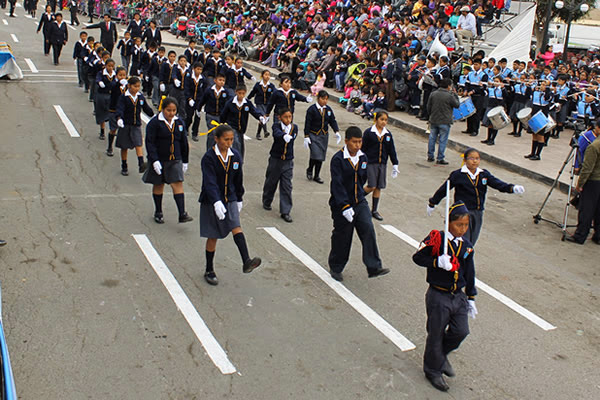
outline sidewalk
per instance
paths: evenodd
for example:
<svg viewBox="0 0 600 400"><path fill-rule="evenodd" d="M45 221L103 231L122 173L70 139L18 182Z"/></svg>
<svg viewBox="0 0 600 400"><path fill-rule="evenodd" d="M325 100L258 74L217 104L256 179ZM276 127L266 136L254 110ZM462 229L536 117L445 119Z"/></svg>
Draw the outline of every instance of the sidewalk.
<svg viewBox="0 0 600 400"><path fill-rule="evenodd" d="M476 148L485 162L492 163L523 176L551 185L568 155L570 150L569 144L572 134L572 130L562 131L560 139L550 139L549 145L542 151L542 161L531 161L522 157L531 152L531 136L524 131L521 137L517 138L508 135L512 130L512 124L499 132L494 147L479 143L487 137L487 128L481 126L479 135L475 137L460 133L466 129L466 122L453 123L447 147L461 152L470 147ZM406 131L428 138L427 130L427 123L409 115L404 112L397 111L389 113L389 123ZM178 39L167 31L162 31L163 45L187 48L187 42L182 39ZM260 72L265 69L271 70L271 75L275 77L281 72L253 61L244 61L247 68L255 72ZM561 176L559 187L562 191L567 192L569 181L569 168L568 166ZM346 112L337 101L340 95L332 89L326 88L331 98L330 105ZM425 162L427 148L425 139L423 149L423 159Z"/></svg>

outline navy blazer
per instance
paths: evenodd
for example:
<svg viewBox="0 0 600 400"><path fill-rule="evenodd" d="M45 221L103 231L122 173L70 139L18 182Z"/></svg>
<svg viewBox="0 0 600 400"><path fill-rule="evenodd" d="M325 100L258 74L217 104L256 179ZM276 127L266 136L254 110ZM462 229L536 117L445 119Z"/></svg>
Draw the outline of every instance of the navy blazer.
<svg viewBox="0 0 600 400"><path fill-rule="evenodd" d="M206 78L210 77L215 78L218 73L220 72L224 65L226 65L223 59L221 58L217 61L212 57L211 56L206 62L203 69L203 74Z"/></svg>
<svg viewBox="0 0 600 400"><path fill-rule="evenodd" d="M123 120L125 125L141 126L141 113L142 109L148 116L153 116L154 112L147 102L144 96L139 91L135 101L125 94L121 95L117 103L116 115Z"/></svg>
<svg viewBox="0 0 600 400"><path fill-rule="evenodd" d="M211 86L205 90L203 95L200 100L195 106L197 110L201 110L204 105L204 109L207 114L216 115L220 115L220 114L227 102L231 97L225 89L221 90L218 97L216 97L215 92Z"/></svg>
<svg viewBox="0 0 600 400"><path fill-rule="evenodd" d="M175 63L171 66L168 61L161 63L159 78L161 83L165 84L169 84L172 83L173 68L174 69L177 67L178 63Z"/></svg>
<svg viewBox="0 0 600 400"><path fill-rule="evenodd" d="M64 45L68 40L68 30L66 22L62 21L60 25L55 21L53 21L50 26L49 36L49 40L51 44L56 45Z"/></svg>
<svg viewBox="0 0 600 400"><path fill-rule="evenodd" d="M246 98L251 99L256 96L255 101L256 106L267 106L272 95L276 90L275 84L270 83L265 87L260 83L262 82L257 82Z"/></svg>
<svg viewBox="0 0 600 400"><path fill-rule="evenodd" d="M120 82L116 81L111 87L110 98L110 102L109 111L112 112L116 112L116 110L119 98L127 91L127 85L121 86Z"/></svg>
<svg viewBox="0 0 600 400"><path fill-rule="evenodd" d="M236 98L231 98L226 104L220 115L220 122L225 123L229 125L240 133L245 133L248 125L249 115L251 115L258 120L262 114L257 111L252 102L248 100L240 107L232 101Z"/></svg>
<svg viewBox="0 0 600 400"><path fill-rule="evenodd" d="M287 95L282 91L284 90L279 89L274 92L269 101L267 109L269 115L275 107L275 115L279 115L279 110L283 108L289 108L293 115L295 107L295 102L300 101L307 102L307 98L299 93L293 89L290 90Z"/></svg>
<svg viewBox="0 0 600 400"><path fill-rule="evenodd" d="M392 134L386 129L386 133L380 138L376 133L372 132L372 127L364 131L363 136L362 150L367 156L369 164L387 164L388 158L391 159L393 165L398 165L398 160Z"/></svg>
<svg viewBox="0 0 600 400"><path fill-rule="evenodd" d="M203 94L205 90L205 82L204 78L201 74L197 82L192 78L193 71L186 74L184 82L184 94L187 100L193 99L195 103L200 99Z"/></svg>
<svg viewBox="0 0 600 400"><path fill-rule="evenodd" d="M197 61L199 60L199 53L195 48L192 52L191 48L188 47L184 52L184 56L185 56L189 64L192 65Z"/></svg>
<svg viewBox="0 0 600 400"><path fill-rule="evenodd" d="M109 77L103 73L103 69L99 71L98 72L95 79L96 83L103 82L105 87L103 88L99 86L98 85L97 91L98 93L109 94L111 93L112 89L115 84L119 85L119 83L115 73L112 78Z"/></svg>
<svg viewBox="0 0 600 400"><path fill-rule="evenodd" d="M333 110L327 104L324 108L323 113L320 112L316 104L312 104L308 109L306 113L304 132L305 137L308 137L310 133L317 135L324 135L328 133L328 127L330 126L337 133L339 129Z"/></svg>
<svg viewBox="0 0 600 400"><path fill-rule="evenodd" d="M38 26L37 31L38 33L41 29L44 36L48 36L50 32L50 28L52 23L54 20L54 14L50 14L50 16L47 15L49 14L43 13L41 17Z"/></svg>
<svg viewBox="0 0 600 400"><path fill-rule="evenodd" d="M332 210L342 211L359 203L365 199L365 193L363 187L367 180L367 158L365 154L360 155L357 164L353 164L350 158L344 159L344 150L339 150L332 158L330 164L330 169L331 179L329 204Z"/></svg>
<svg viewBox="0 0 600 400"><path fill-rule="evenodd" d="M252 79L252 75L243 67L238 73L232 68L226 66L220 71L226 78L225 87L231 89L236 90L237 86L246 84L244 78Z"/></svg>
<svg viewBox="0 0 600 400"><path fill-rule="evenodd" d="M143 32L145 28L145 24L141 18L139 24L134 20L131 21L128 26L126 30L128 32L130 32L130 35L132 39L138 37L142 38Z"/></svg>
<svg viewBox="0 0 600 400"><path fill-rule="evenodd" d="M202 176L202 189L198 202L212 205L219 200L224 204L243 201L244 190L243 183L242 160L240 153L234 149L230 150L234 153L228 157L227 162L225 162L215 153L214 148L210 148L204 155L201 162Z"/></svg>
<svg viewBox="0 0 600 400"><path fill-rule="evenodd" d="M293 148L295 140L298 135L298 126L292 123L292 128L290 134L292 138L289 143L286 143L283 137L285 133L282 128L282 122L278 122L273 125L273 137L274 141L270 151L270 156L276 158L283 160L292 160L294 157L294 153Z"/></svg>
<svg viewBox="0 0 600 400"><path fill-rule="evenodd" d="M148 163L151 164L156 161L165 162L175 160L180 160L184 163L188 163L189 159L189 147L187 139L187 131L184 123L182 119L178 118L174 120L171 129L165 121L159 120L158 115L148 122L146 129L146 133L145 144L147 152Z"/></svg>

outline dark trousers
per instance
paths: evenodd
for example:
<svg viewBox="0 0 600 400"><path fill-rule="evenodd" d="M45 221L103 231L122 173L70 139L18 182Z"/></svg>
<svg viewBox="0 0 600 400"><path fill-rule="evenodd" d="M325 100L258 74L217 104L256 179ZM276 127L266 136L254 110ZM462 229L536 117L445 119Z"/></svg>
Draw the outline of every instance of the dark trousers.
<svg viewBox="0 0 600 400"><path fill-rule="evenodd" d="M55 64L58 64L60 55L62 50L63 44L52 44L53 54L53 60Z"/></svg>
<svg viewBox="0 0 600 400"><path fill-rule="evenodd" d="M581 242L585 242L593 223L594 229L594 239L600 239L600 181L587 181L584 186L581 195L579 206L578 221L576 231L574 235L575 239Z"/></svg>
<svg viewBox="0 0 600 400"><path fill-rule="evenodd" d="M112 52L114 47L114 43L107 43L106 46L103 42L102 46L103 44L104 49L110 53L112 56Z"/></svg>
<svg viewBox="0 0 600 400"><path fill-rule="evenodd" d="M207 113L205 114L206 120L207 129L209 132L212 128L216 127L212 125L212 121L220 122L220 117L212 114ZM207 134L207 140L206 144L207 148L207 152L209 150L215 145L214 132L211 132Z"/></svg>
<svg viewBox="0 0 600 400"><path fill-rule="evenodd" d="M201 118L197 116L195 111L193 107L190 107L188 103L186 106L187 110L186 119L186 126L188 130L191 128L192 136L196 136L198 135L199 125Z"/></svg>
<svg viewBox="0 0 600 400"><path fill-rule="evenodd" d="M482 96L477 96L473 95L471 98L476 109L476 112L472 116L467 119L467 130L472 133L479 133L480 126L483 116L484 111L485 113L485 98Z"/></svg>
<svg viewBox="0 0 600 400"><path fill-rule="evenodd" d="M86 63L82 61L82 79L84 84L85 90L89 90L90 86L89 72L89 68L87 64Z"/></svg>
<svg viewBox="0 0 600 400"><path fill-rule="evenodd" d="M292 207L292 191L293 165L293 160L283 160L270 156L266 172L266 177L263 189L262 200L264 205L270 206L272 203L276 189L279 185L279 193L280 197L279 208L281 214L290 214Z"/></svg>
<svg viewBox="0 0 600 400"><path fill-rule="evenodd" d="M429 114L427 108L427 104L433 88L428 85L426 85L430 87L424 89L423 92L423 97L421 111L421 117L424 118L428 118Z"/></svg>
<svg viewBox="0 0 600 400"><path fill-rule="evenodd" d="M483 210L470 210L469 213L469 227L464 237L468 239L474 247L476 243L480 234L483 218Z"/></svg>
<svg viewBox="0 0 600 400"><path fill-rule="evenodd" d="M83 86L84 84L84 79L83 64L83 60L79 58L77 58L76 61L78 77L78 82L79 86Z"/></svg>
<svg viewBox="0 0 600 400"><path fill-rule="evenodd" d="M78 11L77 8L73 7L72 6L70 10L71 18L71 25L75 24L80 25L80 23L78 19L77 12Z"/></svg>
<svg viewBox="0 0 600 400"><path fill-rule="evenodd" d="M88 76L87 74L90 89L89 92L89 100L94 101L95 99L95 95L97 88L97 84L95 80L96 77L95 74L90 74L88 70Z"/></svg>
<svg viewBox="0 0 600 400"><path fill-rule="evenodd" d="M51 46L48 36L44 35L44 54L47 55L49 54Z"/></svg>
<svg viewBox="0 0 600 400"><path fill-rule="evenodd" d="M244 159L245 155L245 146L244 133L242 133L236 129L234 129L234 141L232 147L236 150L241 154L242 159Z"/></svg>
<svg viewBox="0 0 600 400"><path fill-rule="evenodd" d="M16 1L10 3L10 16L13 16L14 15L14 11L16 6Z"/></svg>
<svg viewBox="0 0 600 400"><path fill-rule="evenodd" d="M466 295L462 292L454 294L437 290L430 287L426 294L427 330L427 336L424 354L424 371L426 375L432 377L441 376L441 371L447 359L447 354L458 348L461 343L469 333L468 320L468 304Z"/></svg>
<svg viewBox="0 0 600 400"><path fill-rule="evenodd" d="M338 208L332 209L333 229L331 239L331 249L328 260L329 266L332 272L342 272L348 261L350 254L354 230L356 230L362 245L362 259L368 270L376 270L382 267L382 263L379 254L376 240L376 236L372 220L372 215L366 200L362 200L361 202L353 206L354 214L353 222L351 223L343 216L342 211Z"/></svg>

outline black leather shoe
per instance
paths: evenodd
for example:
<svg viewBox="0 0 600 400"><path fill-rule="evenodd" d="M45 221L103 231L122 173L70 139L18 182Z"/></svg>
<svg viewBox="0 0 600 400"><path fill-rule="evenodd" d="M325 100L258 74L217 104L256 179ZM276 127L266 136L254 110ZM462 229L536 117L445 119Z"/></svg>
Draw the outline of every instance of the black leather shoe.
<svg viewBox="0 0 600 400"><path fill-rule="evenodd" d="M243 266L243 273L249 273L261 265L262 260L258 257L256 257L246 261Z"/></svg>
<svg viewBox="0 0 600 400"><path fill-rule="evenodd" d="M314 179L314 181L320 184L323 184L324 182L319 176L315 176Z"/></svg>
<svg viewBox="0 0 600 400"><path fill-rule="evenodd" d="M264 134L264 138L268 138L270 135L270 133L269 132L265 130Z"/></svg>
<svg viewBox="0 0 600 400"><path fill-rule="evenodd" d="M369 278L372 278L385 275L389 273L391 271L387 268L378 268L380 269L373 270L369 270L368 275Z"/></svg>
<svg viewBox="0 0 600 400"><path fill-rule="evenodd" d="M218 285L218 279L215 273L213 272L206 272L204 275L205 281L209 284L214 286Z"/></svg>
<svg viewBox="0 0 600 400"><path fill-rule="evenodd" d="M155 222L159 224L163 224L164 222L163 213L161 212L154 214L154 218Z"/></svg>
<svg viewBox="0 0 600 400"><path fill-rule="evenodd" d="M534 156L536 155L532 153L532 154L525 155L524 158L529 159Z"/></svg>
<svg viewBox="0 0 600 400"><path fill-rule="evenodd" d="M436 164L441 165L448 165L449 163L447 161L443 160L438 160L436 163Z"/></svg>
<svg viewBox="0 0 600 400"><path fill-rule="evenodd" d="M101 140L105 140L105 134L101 132L99 135L99 139Z"/></svg>
<svg viewBox="0 0 600 400"><path fill-rule="evenodd" d="M192 140L196 142L200 141L199 140L199 139L198 135L192 135Z"/></svg>
<svg viewBox="0 0 600 400"><path fill-rule="evenodd" d="M448 385L443 377L444 376L435 376L437 377L426 376L427 380L432 384L432 386L441 391L445 392L449 390L449 386Z"/></svg>
<svg viewBox="0 0 600 400"><path fill-rule="evenodd" d="M580 241L575 238L575 237L570 235L566 235L565 240L566 241L574 243L581 245L585 244L584 243L584 241Z"/></svg>
<svg viewBox="0 0 600 400"><path fill-rule="evenodd" d="M470 133L470 137L471 136L473 137L478 136L479 133L478 132L476 133Z"/></svg>
<svg viewBox="0 0 600 400"><path fill-rule="evenodd" d="M272 207L269 205L263 203L263 209L267 210L268 211L272 210Z"/></svg>
<svg viewBox="0 0 600 400"><path fill-rule="evenodd" d="M260 141L261 139L262 141L262 138L260 134L257 134L256 137L256 139Z"/></svg>
<svg viewBox="0 0 600 400"><path fill-rule="evenodd" d="M461 133L468 134L472 133L468 130L463 130L465 131L461 131Z"/></svg>
<svg viewBox="0 0 600 400"><path fill-rule="evenodd" d="M377 211L373 211L375 212L372 212L372 217L379 221L382 221L383 219L383 218Z"/></svg>
<svg viewBox="0 0 600 400"><path fill-rule="evenodd" d="M495 145L495 141L491 140L493 141L488 141L486 144L490 146L491 146Z"/></svg>
<svg viewBox="0 0 600 400"><path fill-rule="evenodd" d="M282 214L281 217L284 221L289 223L293 222L293 221L290 215L288 214Z"/></svg>
<svg viewBox="0 0 600 400"><path fill-rule="evenodd" d="M447 376L450 377L454 377L456 374L448 360L446 360L446 361L442 368L442 373Z"/></svg>
<svg viewBox="0 0 600 400"><path fill-rule="evenodd" d="M147 167L147 163L145 162L144 161L139 167L138 169L139 173L143 173L145 172Z"/></svg>
<svg viewBox="0 0 600 400"><path fill-rule="evenodd" d="M592 237L592 239L591 239L593 243L600 245L600 238Z"/></svg>
<svg viewBox="0 0 600 400"><path fill-rule="evenodd" d="M114 155L113 150L112 148L108 149L107 148L106 154L107 156L112 157Z"/></svg>
<svg viewBox="0 0 600 400"><path fill-rule="evenodd" d="M309 181L312 180L313 180L313 174L311 170L307 170L306 172L306 176Z"/></svg>
<svg viewBox="0 0 600 400"><path fill-rule="evenodd" d="M529 159L533 161L537 161L541 160L541 157L539 155L535 155L529 158Z"/></svg>
<svg viewBox="0 0 600 400"><path fill-rule="evenodd" d="M0 240L0 247L5 246L7 243L5 240Z"/></svg>
<svg viewBox="0 0 600 400"><path fill-rule="evenodd" d="M121 171L121 175L126 176L128 176L128 169L122 169Z"/></svg>
<svg viewBox="0 0 600 400"><path fill-rule="evenodd" d="M179 216L179 223L184 223L193 221L193 218L190 216L189 216L187 212L184 212L183 214Z"/></svg>
<svg viewBox="0 0 600 400"><path fill-rule="evenodd" d="M434 162L435 161L433 157L428 157L427 160L427 162Z"/></svg>
<svg viewBox="0 0 600 400"><path fill-rule="evenodd" d="M489 142L489 140L488 139L480 141L482 144L488 144Z"/></svg>
<svg viewBox="0 0 600 400"><path fill-rule="evenodd" d="M336 272L330 271L330 274L333 279L339 282L342 282L343 280L343 276L342 272Z"/></svg>

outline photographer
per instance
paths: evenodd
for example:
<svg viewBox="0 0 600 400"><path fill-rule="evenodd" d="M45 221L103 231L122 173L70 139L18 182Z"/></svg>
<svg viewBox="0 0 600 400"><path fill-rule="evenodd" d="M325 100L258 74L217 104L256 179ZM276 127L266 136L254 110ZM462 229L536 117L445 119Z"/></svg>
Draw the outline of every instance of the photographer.
<svg viewBox="0 0 600 400"><path fill-rule="evenodd" d="M577 148L577 153L575 163L575 174L579 174L584 159L584 155L587 148L597 138L600 133L600 123L596 122L593 127L593 128L583 133L579 136Z"/></svg>

